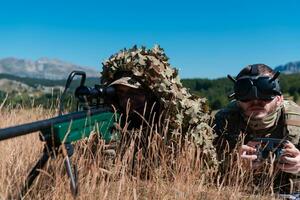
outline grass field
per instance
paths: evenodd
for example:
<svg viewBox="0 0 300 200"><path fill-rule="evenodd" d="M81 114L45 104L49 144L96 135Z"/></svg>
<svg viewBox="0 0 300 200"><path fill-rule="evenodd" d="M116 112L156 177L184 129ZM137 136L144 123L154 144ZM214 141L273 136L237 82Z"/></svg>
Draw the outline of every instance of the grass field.
<svg viewBox="0 0 300 200"><path fill-rule="evenodd" d="M113 158L106 155L104 149L107 147L100 141L96 150L91 147L91 142L87 140L79 142L75 145L75 152L71 159L73 163L77 165L79 175L78 180L80 189L79 194L76 199L171 199L267 199L275 198L272 196L262 196L268 193L264 189L254 193L250 188L251 183L250 179L251 175L247 174L241 167L233 163L225 178L220 178L217 172L207 169L203 171L203 161L198 157L199 150L192 145L184 146L182 153L176 156L176 162L167 152L158 135L151 143L149 150L149 160L143 159L142 155L138 156L140 161L132 168L132 161L137 158L133 153L135 142L134 140L129 144L123 156L117 156ZM31 168L41 154L43 149L43 144L39 139L38 133L34 133L29 135L20 137L13 139L0 142L0 199L7 199L9 195L14 198ZM41 174L34 183L31 189L24 197L24 199L51 199L55 200L68 199L72 199L72 195L70 191L69 179L66 173L63 163L63 158L58 155L56 159L51 159L45 168L41 170ZM25 109L21 108L14 109L2 108L0 115L1 119L0 124L0 128L51 117L55 115L55 110L46 110L42 108Z"/></svg>

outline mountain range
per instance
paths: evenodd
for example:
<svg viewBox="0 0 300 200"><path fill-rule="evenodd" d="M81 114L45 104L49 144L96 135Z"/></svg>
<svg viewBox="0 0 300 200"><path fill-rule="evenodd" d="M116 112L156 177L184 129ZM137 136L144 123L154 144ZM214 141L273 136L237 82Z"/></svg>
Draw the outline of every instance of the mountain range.
<svg viewBox="0 0 300 200"><path fill-rule="evenodd" d="M274 68L277 71L279 71L285 74L300 73L300 61L296 61L298 62L290 62L284 65L280 65Z"/></svg>
<svg viewBox="0 0 300 200"><path fill-rule="evenodd" d="M30 60L23 59L17 58L10 57L6 58L0 59L0 74L9 74L20 77L25 77L43 79L53 80L66 79L71 71L78 70L85 71L88 77L99 77L99 71L96 70L90 67L82 66L63 61L56 59L50 59L45 57L34 61ZM278 66L274 68L275 70L285 74L300 73L300 61L295 62L290 62L286 64Z"/></svg>
<svg viewBox="0 0 300 200"><path fill-rule="evenodd" d="M67 79L70 72L77 70L85 71L88 77L99 77L99 72L91 68L74 64L56 59L42 58L35 61L23 59L10 57L6 58L0 59L0 73L6 74L10 74L15 76L24 77L55 80L63 79Z"/></svg>
<svg viewBox="0 0 300 200"><path fill-rule="evenodd" d="M65 82L70 72L77 70L85 71L87 75L87 83L91 86L99 83L99 79L100 73L94 69L70 63L56 59L42 58L34 61L23 59L14 58L10 57L11 58L6 58L0 59L0 91L7 93L16 92L20 94L25 92L30 94L39 93L49 93L54 88L61 90L64 88ZM275 70L279 71L284 74L300 73L300 61L296 62L290 62L284 65L280 65L274 68Z"/></svg>

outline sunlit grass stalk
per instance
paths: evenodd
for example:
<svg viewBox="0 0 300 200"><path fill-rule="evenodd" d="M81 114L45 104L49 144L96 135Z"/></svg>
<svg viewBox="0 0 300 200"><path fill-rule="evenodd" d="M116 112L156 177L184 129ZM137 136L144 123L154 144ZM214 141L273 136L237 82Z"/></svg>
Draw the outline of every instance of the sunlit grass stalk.
<svg viewBox="0 0 300 200"><path fill-rule="evenodd" d="M78 199L207 199L269 199L273 196L262 196L268 194L270 186L273 180L271 175L270 168L265 167L266 173L270 173L269 182L264 184L268 187L254 192L252 187L253 173L246 171L243 167L238 157L233 154L226 172L222 177L219 173L205 169L205 164L200 149L187 138L183 138L178 147L166 145L166 141L168 125L168 119L161 123L159 127L154 124L154 114L140 128L134 131L127 129L128 125L123 126L121 132L125 137L124 144L120 145L114 158L108 155L105 150L110 149L100 138L91 138L75 143L75 152L71 159L73 163L77 165L79 174L78 180L80 189ZM38 133L0 142L0 198L5 200L8 195L17 191L24 181L30 169L41 154L43 149L43 144L39 139ZM69 179L63 164L63 157L59 154L56 159L50 160L37 179L25 199L72 199L69 186ZM22 107L15 109L6 106L1 109L1 115L0 128L55 116L55 109L47 110L41 107L26 109ZM144 147L143 135L145 130L149 134Z"/></svg>

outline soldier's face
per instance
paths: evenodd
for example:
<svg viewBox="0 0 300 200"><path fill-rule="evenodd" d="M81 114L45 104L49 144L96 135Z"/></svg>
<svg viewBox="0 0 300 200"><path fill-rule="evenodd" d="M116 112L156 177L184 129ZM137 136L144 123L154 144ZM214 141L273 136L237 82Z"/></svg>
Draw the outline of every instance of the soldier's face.
<svg viewBox="0 0 300 200"><path fill-rule="evenodd" d="M121 85L116 85L116 93L118 102L118 106L119 105L121 110L125 116L128 116L128 121L130 122L129 127L132 127L139 128L141 124L142 124L144 120L152 120L152 119L156 120L155 116L159 116L154 114L159 112L159 106L157 101L155 97L151 95L155 95L153 94L148 94L146 90L140 89L135 89L127 86Z"/></svg>
<svg viewBox="0 0 300 200"><path fill-rule="evenodd" d="M143 115L144 108L147 100L147 96L144 90L140 89L137 89L122 85L116 85L116 91L118 99L119 106L125 111L129 110L130 112L135 111L142 115Z"/></svg>
<svg viewBox="0 0 300 200"><path fill-rule="evenodd" d="M283 98L282 96L276 96L273 100L269 101L261 100L253 100L245 102L239 101L238 100L238 104L245 116L250 117L254 119L262 119L268 115L269 114L275 111L279 105L280 106L282 104Z"/></svg>

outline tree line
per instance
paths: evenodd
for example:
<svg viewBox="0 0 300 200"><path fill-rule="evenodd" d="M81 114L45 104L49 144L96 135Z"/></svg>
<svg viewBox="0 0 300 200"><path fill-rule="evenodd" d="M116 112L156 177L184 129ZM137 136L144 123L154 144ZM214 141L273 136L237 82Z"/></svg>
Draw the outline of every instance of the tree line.
<svg viewBox="0 0 300 200"><path fill-rule="evenodd" d="M212 110L216 110L226 106L229 102L228 95L233 92L233 82L226 78L210 79L194 78L196 79L182 79L183 85L188 88L192 93L201 97L207 98L209 106ZM7 101L12 106L18 105L27 106L41 105L47 107L52 106L56 106L61 93L62 92L58 90L54 90L51 94L48 93L37 96L32 96L27 93L18 94L17 92L9 94ZM280 75L280 80L281 88L284 94L284 96L290 98L296 102L300 104L300 74L293 74L285 75ZM64 86L66 81L67 80L49 80L29 78L24 78L18 77L11 75L6 75L0 74L0 79L5 78L18 81L26 84L32 87L38 87L38 85L49 86L47 87L56 86ZM79 80L75 80L75 82L71 85L69 97L68 101L73 102L72 97L72 93L79 84ZM87 78L86 83L88 86L92 86L101 82L98 78ZM0 90L0 103L5 99L6 93Z"/></svg>
<svg viewBox="0 0 300 200"><path fill-rule="evenodd" d="M183 79L182 81L184 86L190 89L192 93L193 93L202 97L207 97L209 105L212 110L216 110L226 106L229 102L228 96L233 92L233 82L227 78L220 78L218 79ZM287 75L283 74L280 75L280 83L282 91L285 97L293 100L298 103L300 103L300 74L299 73L295 74L291 74Z"/></svg>

